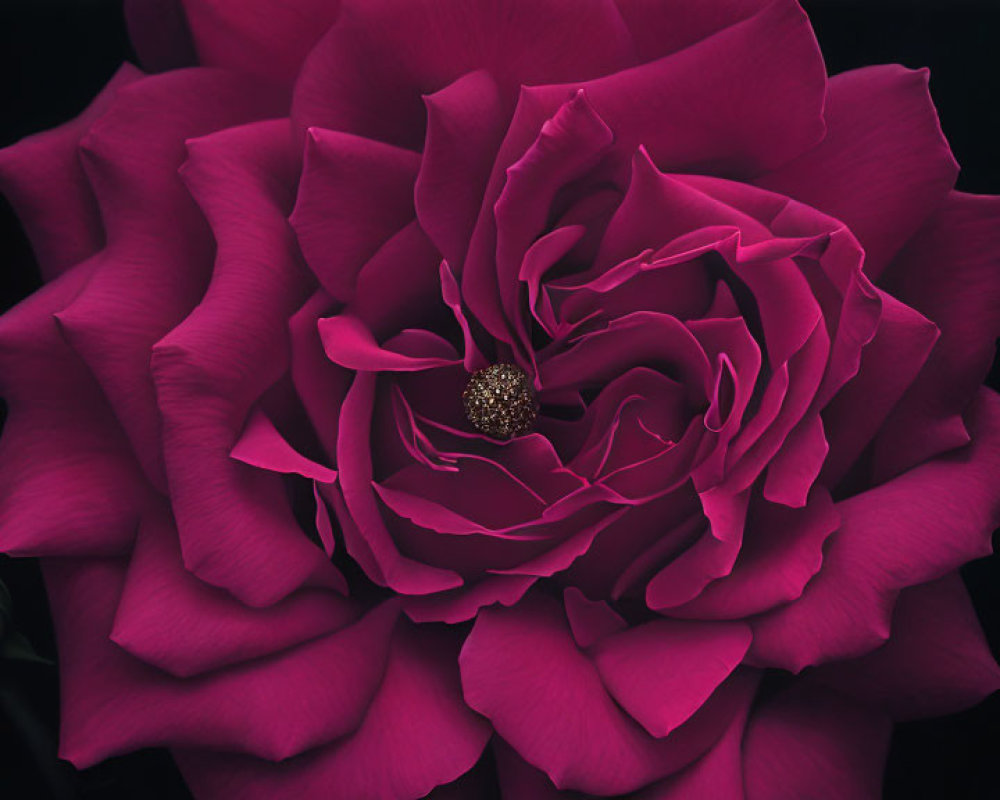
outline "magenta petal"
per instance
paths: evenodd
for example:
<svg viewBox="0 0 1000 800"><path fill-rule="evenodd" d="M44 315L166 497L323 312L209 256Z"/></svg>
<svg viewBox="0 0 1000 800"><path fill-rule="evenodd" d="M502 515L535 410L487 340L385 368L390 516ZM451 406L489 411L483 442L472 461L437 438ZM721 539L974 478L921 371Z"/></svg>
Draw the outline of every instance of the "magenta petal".
<svg viewBox="0 0 1000 800"><path fill-rule="evenodd" d="M938 118L928 91L928 70L913 71L894 65L870 67L843 73L830 80L826 111L827 133L820 145L778 170L760 177L759 184L774 191L791 196L845 222L860 241L866 253L865 272L875 280L900 248L942 202L954 183L958 169L940 129Z"/></svg>
<svg viewBox="0 0 1000 800"><path fill-rule="evenodd" d="M292 83L306 55L336 18L339 7L337 0L297 0L294 4L277 0L181 0L198 55L198 63L207 66L227 67L259 75L268 80L280 79Z"/></svg>
<svg viewBox="0 0 1000 800"><path fill-rule="evenodd" d="M682 768L711 746L724 730L749 688L743 680L728 682L675 736L655 740L623 712L608 694L594 665L576 647L559 603L541 596L529 597L511 609L486 609L480 613L459 657L466 703L489 718L495 729L526 761L543 769L556 786L603 795L630 792Z"/></svg>
<svg viewBox="0 0 1000 800"><path fill-rule="evenodd" d="M223 748L278 761L352 732L364 717L369 701L379 686L397 612L395 604L383 604L353 625L278 655L225 670L181 681L132 657L108 639L126 570L117 561L47 561L44 566L63 666L61 673L62 713L60 755L80 767L89 766L112 755L148 746Z"/></svg>
<svg viewBox="0 0 1000 800"><path fill-rule="evenodd" d="M882 647L858 659L825 665L813 671L811 677L885 711L897 721L955 713L975 705L1000 688L1000 669L992 655L961 577L956 572L934 582L902 590L894 611L890 638Z"/></svg>
<svg viewBox="0 0 1000 800"><path fill-rule="evenodd" d="M615 0L637 46L641 61L651 60L687 47L750 16L766 5L769 0L688 0L667 5L657 0Z"/></svg>
<svg viewBox="0 0 1000 800"><path fill-rule="evenodd" d="M750 644L751 634L747 624L656 620L607 637L595 644L591 656L605 686L622 707L654 737L665 737L691 717L739 664Z"/></svg>
<svg viewBox="0 0 1000 800"><path fill-rule="evenodd" d="M391 371L417 371L453 365L459 360L450 344L435 334L423 330L414 332L424 346L425 355L408 355L379 344L364 322L349 314L343 314L319 320L318 329L326 354L332 362L348 369L368 372Z"/></svg>
<svg viewBox="0 0 1000 800"><path fill-rule="evenodd" d="M807 17L795 1L776 0L748 18L661 59L590 82L584 88L597 111L614 132L624 153L644 144L657 165L666 170L745 176L786 162L817 142L824 132L822 110L826 88L825 67Z"/></svg>
<svg viewBox="0 0 1000 800"><path fill-rule="evenodd" d="M390 587L400 594L426 595L462 586L462 578L456 572L439 568L405 557L400 553L387 528L373 488L373 472L371 442L371 427L376 385L376 374L363 372L357 374L341 408L340 433L337 444L338 478L342 492L327 493L334 503L344 535L347 550L374 582Z"/></svg>
<svg viewBox="0 0 1000 800"><path fill-rule="evenodd" d="M10 410L0 440L0 551L19 556L60 555L114 555L126 552L134 537L140 516L151 494L125 436L90 372L63 340L53 315L74 299L93 273L93 261L68 271L0 317L0 388Z"/></svg>
<svg viewBox="0 0 1000 800"><path fill-rule="evenodd" d="M188 26L181 0L124 0L124 14L130 40L144 69L155 72L192 66L197 63L197 56Z"/></svg>
<svg viewBox="0 0 1000 800"><path fill-rule="evenodd" d="M333 301L323 290L319 290L296 312L292 315L288 323L290 343L290 373L299 398L311 422L317 438L329 458L335 458L337 432L339 424L339 407L350 385L353 376L352 372L331 362L324 352L318 329L318 321L330 313Z"/></svg>
<svg viewBox="0 0 1000 800"><path fill-rule="evenodd" d="M797 800L801 798L850 798L854 800L876 800L882 796L882 776L891 734L891 722L880 713L854 705L842 696L821 689L807 688L799 684L765 702L752 713L743 742L744 782L747 800Z"/></svg>
<svg viewBox="0 0 1000 800"><path fill-rule="evenodd" d="M450 636L423 629L418 637L409 627L397 631L390 649L383 680L360 727L342 740L300 757L278 764L220 753L188 751L174 752L186 780L198 796L224 800L273 800L284 797L306 800L414 800L464 774L476 763L490 735L489 727L462 703L455 665L455 649Z"/></svg>
<svg viewBox="0 0 1000 800"><path fill-rule="evenodd" d="M295 474L324 483L333 482L336 478L336 471L315 462L300 454L288 443L263 411L258 408L252 412L242 434L230 453L231 457L246 464L270 471L289 474Z"/></svg>
<svg viewBox="0 0 1000 800"><path fill-rule="evenodd" d="M269 655L353 623L359 614L349 602L321 590L308 590L295 594L276 605L257 610L242 605L226 591L203 583L184 569L174 526L165 513L147 517L140 529L109 638L131 654L178 677L188 677L225 666Z"/></svg>
<svg viewBox="0 0 1000 800"><path fill-rule="evenodd" d="M305 259L327 292L336 299L346 301L353 297L356 277L366 262L385 241L414 218L413 187L421 159L416 153L338 131L312 127L308 132L303 171L294 212L290 221L296 232Z"/></svg>
<svg viewBox="0 0 1000 800"><path fill-rule="evenodd" d="M636 795L634 800L705 800L712 797L721 800L744 800L743 761L743 739L747 721L754 695L748 692L745 702L734 716L724 734L707 753L679 773L649 787Z"/></svg>
<svg viewBox="0 0 1000 800"><path fill-rule="evenodd" d="M757 614L800 597L809 580L819 571L823 560L823 545L839 526L839 517L826 491L817 487L810 496L808 504L802 509L792 509L760 500L752 505L747 523L747 534L730 574L708 584L699 595L682 605L671 607L669 612L672 617L703 619L738 619Z"/></svg>
<svg viewBox="0 0 1000 800"><path fill-rule="evenodd" d="M875 435L891 410L914 380L927 360L939 335L937 327L919 313L879 290L883 313L874 337L862 351L859 372L833 399L823 412L823 419L831 449L821 471L821 478L826 485L834 486L841 480ZM906 433L912 437L916 432L911 430Z"/></svg>
<svg viewBox="0 0 1000 800"><path fill-rule="evenodd" d="M884 281L890 292L934 322L942 333L921 372L883 426L875 446L875 470L877 479L888 478L946 450L964 444L968 438L959 418L987 373L994 357L996 340L1000 335L1000 200L954 192L887 270Z"/></svg>
<svg viewBox="0 0 1000 800"><path fill-rule="evenodd" d="M301 129L315 126L341 130L419 150L423 143L425 112L421 97L437 92L463 75L483 68L496 80L504 107L511 108L521 86L589 79L635 64L632 40L612 0L594 0L583 5L573 0L552 0L542 4L529 0L513 0L498 4L442 4L436 0L412 0L402 5L392 0L345 0L337 22L308 57L296 86L293 118Z"/></svg>
<svg viewBox="0 0 1000 800"><path fill-rule="evenodd" d="M470 237L477 218L495 157L506 127L507 117L496 83L488 72L480 70L465 75L441 90L424 98L427 111L427 134L415 189L416 213L422 227L448 263L459 267L463 264Z"/></svg>
<svg viewBox="0 0 1000 800"><path fill-rule="evenodd" d="M66 336L97 377L126 432L148 477L163 491L166 485L161 449L160 422L150 370L150 351L154 344L185 318L202 296L212 267L213 247L211 232L178 172L187 154L185 140L282 113L284 100L243 76L218 71L181 70L150 77L120 89L108 111L94 124L81 144L81 157L97 197L107 232L107 247L99 254L100 266L80 296L58 316ZM239 164L225 163L213 176L239 185L243 194L247 182ZM266 138L257 126L250 126L247 138ZM229 192L214 190L228 198ZM240 162L231 152L226 156Z"/></svg>
<svg viewBox="0 0 1000 800"><path fill-rule="evenodd" d="M14 208L30 239L44 279L49 280L94 253L104 244L104 232L99 210L79 157L78 147L81 139L97 119L113 104L116 93L123 87L140 79L143 74L126 63L116 73L83 113L73 120L53 129L27 137L0 152L0 189Z"/></svg>
<svg viewBox="0 0 1000 800"><path fill-rule="evenodd" d="M577 792L559 790L554 786L545 773L527 762L501 738L496 737L493 744L496 761L499 784L503 800L586 800L587 796Z"/></svg>
<svg viewBox="0 0 1000 800"><path fill-rule="evenodd" d="M579 648L584 649L607 636L627 629L627 624L605 601L590 601L578 588L570 587L565 590L564 595L565 610L570 629Z"/></svg>
<svg viewBox="0 0 1000 800"><path fill-rule="evenodd" d="M749 657L752 662L797 671L808 665L857 656L874 649L889 637L891 613L900 589L933 580L958 568L967 561L991 553L990 535L1000 522L1000 501L995 490L995 476L1000 464L1000 396L983 388L967 419L974 440L970 446L911 470L889 482L836 504L843 523L825 551L823 568L794 603L752 619L754 638Z"/></svg>
<svg viewBox="0 0 1000 800"><path fill-rule="evenodd" d="M336 572L321 549L308 540L292 515L281 476L242 464L229 456L252 406L285 370L289 350L288 321L311 290L309 275L298 257L286 216L292 200L288 182L296 164L284 121L273 121L230 129L189 143L190 157L183 178L202 207L218 242L215 270L203 300L192 313L153 348L152 365L162 426L162 445L170 481L170 494L186 565L202 580L229 590L254 607L271 604L307 582L336 583Z"/></svg>
<svg viewBox="0 0 1000 800"><path fill-rule="evenodd" d="M441 622L455 624L473 619L482 608L495 604L509 607L517 603L537 580L536 576L512 575L488 575L477 580L474 584L428 595L403 598L403 610L416 623Z"/></svg>

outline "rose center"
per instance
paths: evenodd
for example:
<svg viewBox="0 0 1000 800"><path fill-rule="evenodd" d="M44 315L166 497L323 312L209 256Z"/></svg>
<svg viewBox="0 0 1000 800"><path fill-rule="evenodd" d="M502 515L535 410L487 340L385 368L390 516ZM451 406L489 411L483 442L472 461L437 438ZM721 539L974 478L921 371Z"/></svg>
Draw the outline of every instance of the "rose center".
<svg viewBox="0 0 1000 800"><path fill-rule="evenodd" d="M495 438L505 439L524 434L531 430L536 417L536 400L527 374L516 365L505 363L497 363L473 373L463 391L462 398L467 418L478 431Z"/></svg>

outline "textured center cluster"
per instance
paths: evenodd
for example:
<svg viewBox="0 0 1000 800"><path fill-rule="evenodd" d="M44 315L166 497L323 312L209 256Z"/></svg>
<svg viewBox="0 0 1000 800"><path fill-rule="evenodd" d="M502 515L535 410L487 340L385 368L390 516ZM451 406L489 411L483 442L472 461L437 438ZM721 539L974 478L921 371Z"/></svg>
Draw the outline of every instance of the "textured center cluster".
<svg viewBox="0 0 1000 800"><path fill-rule="evenodd" d="M531 430L536 417L536 402L529 378L523 370L513 364L498 363L473 373L462 395L467 418L477 430L494 438L505 439L524 434Z"/></svg>

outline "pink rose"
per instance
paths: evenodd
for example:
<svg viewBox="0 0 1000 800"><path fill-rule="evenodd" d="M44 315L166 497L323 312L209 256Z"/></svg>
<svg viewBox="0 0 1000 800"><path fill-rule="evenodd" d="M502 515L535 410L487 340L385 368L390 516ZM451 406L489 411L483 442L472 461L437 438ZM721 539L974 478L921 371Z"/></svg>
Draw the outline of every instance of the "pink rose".
<svg viewBox="0 0 1000 800"><path fill-rule="evenodd" d="M939 128L924 72L878 66L828 78L808 21L794 0L722 2L342 0L184 0L183 9L201 66L148 76L126 65L80 118L0 152L0 183L31 235L47 284L0 320L0 387L12 411L0 445L0 548L13 555L42 557L58 637L62 686L61 754L80 767L147 745L170 747L197 798L478 798L498 782L504 797L787 798L877 795L892 721L965 709L1000 686L1000 679L956 569L988 552L1000 515L1000 398L981 387L1000 328L1000 200L952 191L957 168ZM133 5L133 36L164 66L180 57L154 33L183 20L176 5ZM778 692L757 693L763 675L780 676Z"/></svg>

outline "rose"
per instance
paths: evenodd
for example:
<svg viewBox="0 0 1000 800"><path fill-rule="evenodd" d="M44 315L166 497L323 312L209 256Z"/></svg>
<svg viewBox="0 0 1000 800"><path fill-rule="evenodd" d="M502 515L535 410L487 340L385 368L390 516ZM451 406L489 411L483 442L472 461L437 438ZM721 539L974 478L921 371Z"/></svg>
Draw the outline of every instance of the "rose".
<svg viewBox="0 0 1000 800"><path fill-rule="evenodd" d="M13 412L4 437L4 550L43 557L60 644L63 696L62 753L81 766L138 746L169 745L198 796L418 797L434 789L477 798L496 779L509 797L547 796L557 786L600 796L642 789L649 796L806 796L857 796L877 786L891 718L940 713L977 702L998 679L954 569L987 550L999 505L989 479L998 459L996 397L978 391L997 329L994 200L951 193L955 171L920 74L880 67L827 80L807 22L795 5L523 4L345 3L335 18L322 4L237 6L185 4L201 63L237 71L197 69L144 78L125 68L82 118L3 153L4 189L22 215L50 283L0 322L5 394ZM470 374L492 362L516 365L540 402L534 431L502 441L481 435L462 409ZM762 667L793 672L820 665L750 711ZM492 729L497 772L479 758Z"/></svg>

